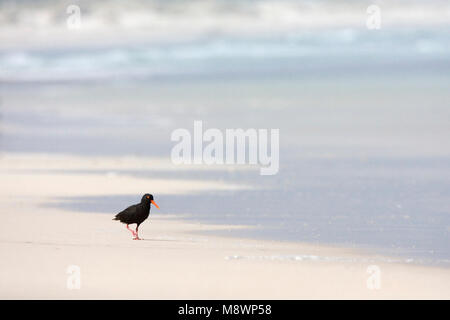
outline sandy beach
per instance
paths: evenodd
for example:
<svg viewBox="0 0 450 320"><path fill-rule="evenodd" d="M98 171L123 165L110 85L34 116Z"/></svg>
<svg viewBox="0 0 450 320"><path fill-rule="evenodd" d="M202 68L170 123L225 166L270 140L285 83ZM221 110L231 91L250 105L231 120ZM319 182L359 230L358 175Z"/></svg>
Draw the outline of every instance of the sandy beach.
<svg viewBox="0 0 450 320"><path fill-rule="evenodd" d="M151 1L81 0L71 4L55 0L37 1L0 1L0 299L450 299L450 80L450 4L443 0L384 2L268 0ZM143 199L144 204L121 219L138 222L146 217L152 196L161 210L152 205L150 217L139 226L140 242L113 216Z"/></svg>
<svg viewBox="0 0 450 320"><path fill-rule="evenodd" d="M207 182L141 179L140 184L133 177L89 174L83 175L56 173L62 156L46 156L45 161L36 156L24 154L4 154L0 159L1 184L0 189L1 236L0 241L0 299L117 299L169 299L313 299L317 298L358 299L419 299L450 299L450 269L393 262L389 257L376 256L352 249L283 242L254 240L214 236L204 231L226 230L240 226L210 225L182 221L169 212L153 208L151 216L140 228L143 241L133 241L125 226L112 220L113 214L83 213L48 207L44 205L59 195L96 194L123 194L125 189L136 193L136 200L144 186L166 193L193 192L192 185L197 191L207 188L233 188L238 187ZM73 157L70 162L87 171L95 169L95 161ZM71 278L70 267L75 265L80 272L79 289L68 286ZM370 265L378 268L380 277L377 288L370 285ZM100 189L99 185L108 185L107 189Z"/></svg>

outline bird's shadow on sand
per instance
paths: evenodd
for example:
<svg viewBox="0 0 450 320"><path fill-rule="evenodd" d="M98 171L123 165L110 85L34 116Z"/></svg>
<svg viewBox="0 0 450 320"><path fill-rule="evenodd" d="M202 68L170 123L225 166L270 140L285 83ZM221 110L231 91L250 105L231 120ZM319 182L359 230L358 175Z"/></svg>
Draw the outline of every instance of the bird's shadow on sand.
<svg viewBox="0 0 450 320"><path fill-rule="evenodd" d="M177 240L161 239L146 239L142 238L139 240L135 240L138 241L144 241L159 242L163 242L161 241L168 242L187 242L184 240Z"/></svg>

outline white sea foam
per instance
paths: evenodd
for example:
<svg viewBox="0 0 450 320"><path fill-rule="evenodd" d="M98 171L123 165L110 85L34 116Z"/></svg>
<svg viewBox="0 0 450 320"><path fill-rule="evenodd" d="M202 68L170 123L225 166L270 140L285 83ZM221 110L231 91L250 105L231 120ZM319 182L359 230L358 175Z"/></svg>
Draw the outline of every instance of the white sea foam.
<svg viewBox="0 0 450 320"><path fill-rule="evenodd" d="M324 1L266 0L241 1L219 0L170 1L158 0L150 1L128 0L125 5L122 1L108 0L97 1L81 0L76 2L81 10L83 27L90 30L114 28L123 29L146 29L150 32L162 32L166 34L172 32L174 36L180 33L231 33L235 34L248 33L284 32L307 28L340 27L365 25L365 17L368 4L348 0L338 2L331 0ZM13 2L5 1L0 4L0 23L5 27L52 28L66 25L66 3L55 0L46 1L27 1ZM407 0L399 2L391 2L385 1L379 4L383 11L383 26L408 24L435 25L448 22L450 7L448 1L438 0L428 1Z"/></svg>
<svg viewBox="0 0 450 320"><path fill-rule="evenodd" d="M448 266L450 261L445 259L434 260L432 261L424 259L402 258L393 258L377 256L375 257L362 257L354 256L350 257L338 256L321 256L305 254L294 254L292 255L255 255L251 256L241 255L236 255L226 256L224 260L241 260L264 261L282 261L305 262L323 262L356 263L396 263L419 264L434 264L444 266Z"/></svg>

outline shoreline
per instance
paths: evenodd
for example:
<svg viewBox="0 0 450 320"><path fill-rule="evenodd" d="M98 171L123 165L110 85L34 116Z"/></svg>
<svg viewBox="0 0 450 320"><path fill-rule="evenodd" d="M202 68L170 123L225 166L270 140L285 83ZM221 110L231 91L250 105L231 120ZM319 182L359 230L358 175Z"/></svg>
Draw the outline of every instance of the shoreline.
<svg viewBox="0 0 450 320"><path fill-rule="evenodd" d="M78 213L106 213L104 205L114 197L120 197L121 201L117 201L118 205L126 203L128 196L130 201L135 201L134 197L149 186L158 185L158 194L166 197L199 193L212 190L220 192L255 190L254 186L222 181L218 183L211 179L186 179L157 177L151 178L147 177L142 179L132 174L122 174L131 168L138 171L147 169L150 163L153 172L187 172L193 167L187 166L177 166L170 163L167 159L161 158L133 156L114 157L86 156L64 154L24 153L5 152L0 157L0 171L4 185L0 187L0 194L11 192L18 194L29 193L43 202L39 205L45 208L58 208L62 211L72 211ZM411 264L425 266L450 267L450 261L445 258L430 258L429 255L411 254L380 246L373 246L355 243L328 243L324 241L319 241L312 244L355 250L374 256L381 257L381 261ZM203 231L203 235L208 235L224 237L263 241L278 241L284 243L297 243L302 244L309 243L299 239L268 238L257 232L247 236L238 230L245 228L251 230L257 228L250 225L242 226L214 221L206 221L200 217L195 218L193 213L188 214L168 212L183 222L190 223L203 223L207 225L219 225L224 227L214 232ZM258 170L250 166L227 167L213 166L200 166L195 169L207 172L212 172L216 170L234 170L239 171ZM64 183L80 185L89 180L89 185L81 189L71 189L70 192L58 186ZM43 189L30 190L29 186L37 185L44 180L49 181ZM152 215L159 213L153 209Z"/></svg>
<svg viewBox="0 0 450 320"><path fill-rule="evenodd" d="M242 226L214 225L183 221L168 212L163 215L155 211L140 229L144 241L133 241L124 225L112 220L112 215L101 213L83 213L41 206L57 195L92 194L104 194L105 190L98 187L108 184L108 192L122 194L124 188L133 193L158 182L158 190L177 193L190 191L190 183L181 184L174 190L170 181L145 179L135 187L136 178L128 177L118 182L105 175L101 179L94 174L80 177L61 177L57 174L35 175L31 172L16 173L11 167L24 165L18 161L6 162L4 156L0 160L0 176L4 182L0 187L0 213L2 221L0 241L0 256L2 263L0 278L0 298L5 299L120 299L350 299L450 299L450 269L433 266L425 266L377 260L378 255L372 255L357 249L320 245L200 234L206 232L234 229ZM72 279L74 265L80 271L81 281L80 289L69 289L68 282ZM213 188L212 182L198 182L198 190ZM379 279L379 287L371 288L374 275ZM41 162L51 167L52 161ZM219 187L231 187L225 183ZM30 165L35 159L29 158Z"/></svg>

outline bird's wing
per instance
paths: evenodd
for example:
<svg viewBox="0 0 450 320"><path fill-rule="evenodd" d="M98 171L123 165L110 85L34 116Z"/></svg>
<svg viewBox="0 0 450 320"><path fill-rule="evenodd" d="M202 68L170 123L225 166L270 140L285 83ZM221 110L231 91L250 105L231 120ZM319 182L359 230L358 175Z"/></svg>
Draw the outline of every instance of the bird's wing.
<svg viewBox="0 0 450 320"><path fill-rule="evenodd" d="M136 215L137 215L138 210L137 209L138 205L136 204L137 205L133 205L127 208L116 215L116 218L130 218Z"/></svg>

